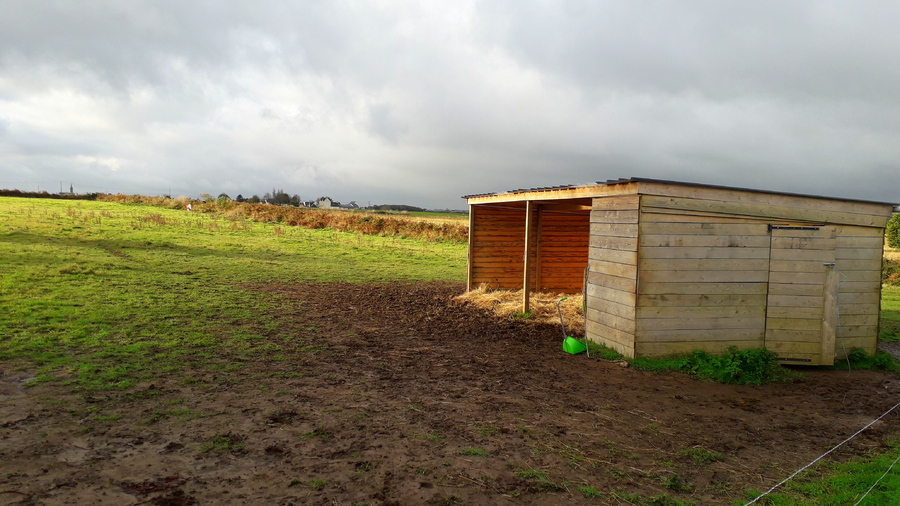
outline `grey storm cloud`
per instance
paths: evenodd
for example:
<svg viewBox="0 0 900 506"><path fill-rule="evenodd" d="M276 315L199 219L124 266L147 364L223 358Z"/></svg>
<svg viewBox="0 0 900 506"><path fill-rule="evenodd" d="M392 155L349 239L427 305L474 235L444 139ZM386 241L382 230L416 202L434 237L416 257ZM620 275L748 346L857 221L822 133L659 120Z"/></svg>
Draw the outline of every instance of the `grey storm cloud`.
<svg viewBox="0 0 900 506"><path fill-rule="evenodd" d="M72 182L78 188L139 193L262 193L276 187L312 199L325 193L339 200L459 208L462 194L639 176L900 202L896 180L900 123L900 39L893 22L900 17L900 4L864 2L561 1L359 2L337 1L274 2L138 1L43 2L6 0L0 22L0 187Z"/></svg>

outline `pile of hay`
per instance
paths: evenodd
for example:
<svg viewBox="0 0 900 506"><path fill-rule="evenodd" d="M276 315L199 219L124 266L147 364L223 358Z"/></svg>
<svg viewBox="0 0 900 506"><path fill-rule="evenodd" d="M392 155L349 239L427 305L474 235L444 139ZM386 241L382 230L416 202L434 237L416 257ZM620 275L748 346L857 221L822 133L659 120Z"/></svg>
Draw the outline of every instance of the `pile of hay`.
<svg viewBox="0 0 900 506"><path fill-rule="evenodd" d="M559 326L559 318L556 302L565 297L569 297L559 305L564 319L567 335L575 337L580 337L584 335L584 316L582 310L583 294L570 295L562 294L532 293L531 300L531 320ZM483 286L459 296L455 299L492 312L501 317L510 318L514 315L521 316L523 291L491 290Z"/></svg>

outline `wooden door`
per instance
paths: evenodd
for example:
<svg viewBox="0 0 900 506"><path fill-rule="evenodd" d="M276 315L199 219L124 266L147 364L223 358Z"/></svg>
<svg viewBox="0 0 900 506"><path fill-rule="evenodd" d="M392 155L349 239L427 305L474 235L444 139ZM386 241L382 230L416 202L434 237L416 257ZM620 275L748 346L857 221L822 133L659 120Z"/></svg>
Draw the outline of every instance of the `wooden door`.
<svg viewBox="0 0 900 506"><path fill-rule="evenodd" d="M770 263L767 301L765 345L767 349L778 353L779 359L787 363L810 365L833 365L837 311L835 260L835 235L833 227L793 227L771 226Z"/></svg>

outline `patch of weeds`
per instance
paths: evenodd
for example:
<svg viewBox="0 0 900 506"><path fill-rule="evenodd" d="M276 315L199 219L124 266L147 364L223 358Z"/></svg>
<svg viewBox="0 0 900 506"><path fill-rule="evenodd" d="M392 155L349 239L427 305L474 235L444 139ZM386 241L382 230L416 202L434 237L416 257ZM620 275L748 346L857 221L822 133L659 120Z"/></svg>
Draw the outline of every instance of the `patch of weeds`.
<svg viewBox="0 0 900 506"><path fill-rule="evenodd" d="M848 354L849 366L846 361L836 361L832 368L840 370L847 370L849 368L855 370L864 369L894 372L900 370L900 364L898 364L891 354L885 352L880 350L876 351L875 355L870 356L863 350L859 348L852 348Z"/></svg>
<svg viewBox="0 0 900 506"><path fill-rule="evenodd" d="M317 426L314 430L303 434L300 437L301 440L307 440L311 439L316 438L326 441L333 439L333 434L325 428L321 426Z"/></svg>
<svg viewBox="0 0 900 506"><path fill-rule="evenodd" d="M438 442L443 439L443 435L441 431L436 431L434 430L420 437L425 440L431 442Z"/></svg>
<svg viewBox="0 0 900 506"><path fill-rule="evenodd" d="M687 449L681 450L677 454L689 457L696 464L705 464L715 462L722 459L724 457L722 453L713 452L701 447L695 447Z"/></svg>
<svg viewBox="0 0 900 506"><path fill-rule="evenodd" d="M492 436L498 434L501 430L495 427L488 425L484 425L476 422L476 429L481 435L486 436Z"/></svg>
<svg viewBox="0 0 900 506"><path fill-rule="evenodd" d="M471 447L463 449L459 452L461 455L470 456L479 456L483 457L488 455L488 452L482 448L476 448Z"/></svg>
<svg viewBox="0 0 900 506"><path fill-rule="evenodd" d="M603 496L596 488L589 486L582 486L577 489L579 493L581 493L584 497L589 499L592 498L599 498Z"/></svg>
<svg viewBox="0 0 900 506"><path fill-rule="evenodd" d="M677 474L674 473L660 480L664 487L677 492L691 492L694 487Z"/></svg>
<svg viewBox="0 0 900 506"><path fill-rule="evenodd" d="M113 422L118 420L122 418L122 415L121 415L115 414L117 415L99 415L93 418L97 422Z"/></svg>
<svg viewBox="0 0 900 506"><path fill-rule="evenodd" d="M543 491L556 491L565 490L564 485L558 484L550 480L544 472L531 468L520 469L516 472L521 478L529 480L536 480L536 489Z"/></svg>
<svg viewBox="0 0 900 506"><path fill-rule="evenodd" d="M564 449L560 452L562 457L567 463L570 466L574 468L579 466L585 459L583 452L576 446L564 445Z"/></svg>
<svg viewBox="0 0 900 506"><path fill-rule="evenodd" d="M592 357L598 357L605 360L616 361L624 360L625 357L615 350L604 345L588 341L588 349Z"/></svg>
<svg viewBox="0 0 900 506"><path fill-rule="evenodd" d="M200 446L202 452L216 451L223 452L235 452L243 450L245 448L243 436L228 433L223 435L217 435L210 441Z"/></svg>
<svg viewBox="0 0 900 506"><path fill-rule="evenodd" d="M740 350L733 346L728 348L728 353L718 357L699 350L688 356L651 359L653 358L636 358L630 361L632 366L640 370L655 372L670 372L677 371L701 378L729 384L753 384L757 385L780 382L788 383L799 377L799 373L782 366L777 360L777 354L763 348L753 348Z"/></svg>
<svg viewBox="0 0 900 506"><path fill-rule="evenodd" d="M527 320L534 319L534 314L530 312L517 312L510 315L510 318L515 319L523 319Z"/></svg>

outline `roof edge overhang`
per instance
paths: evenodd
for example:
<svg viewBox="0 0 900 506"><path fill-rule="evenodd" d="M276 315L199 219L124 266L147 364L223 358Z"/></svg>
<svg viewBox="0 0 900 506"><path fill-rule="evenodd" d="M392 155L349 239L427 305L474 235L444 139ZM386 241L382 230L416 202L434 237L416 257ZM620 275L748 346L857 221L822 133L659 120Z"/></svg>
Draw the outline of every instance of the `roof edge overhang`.
<svg viewBox="0 0 900 506"><path fill-rule="evenodd" d="M641 193L639 183L646 183L745 192L806 198L824 199L845 202L853 202L891 206L894 212L900 212L900 204L877 201L785 192L706 184L648 178L633 177L576 185L566 185L513 190L502 192L466 195L462 196L469 205L487 203L508 202L528 200L554 200Z"/></svg>

